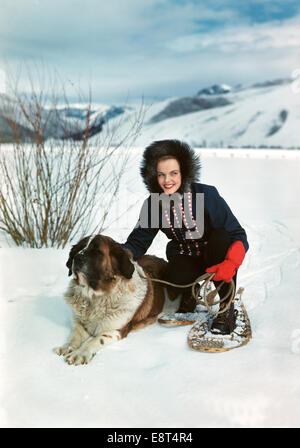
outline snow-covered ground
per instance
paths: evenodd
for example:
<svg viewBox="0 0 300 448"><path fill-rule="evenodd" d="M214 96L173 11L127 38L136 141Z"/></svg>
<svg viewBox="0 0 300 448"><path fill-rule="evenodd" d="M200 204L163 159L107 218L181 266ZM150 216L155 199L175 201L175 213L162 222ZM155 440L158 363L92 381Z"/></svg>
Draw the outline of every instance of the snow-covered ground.
<svg viewBox="0 0 300 448"><path fill-rule="evenodd" d="M243 299L252 323L253 337L249 344L239 349L219 354L203 353L191 350L187 343L188 327L166 328L156 323L103 350L88 365L76 367L67 364L53 352L52 348L65 342L70 332L70 311L62 297L68 282L66 263L68 250L42 249L38 250L9 247L3 237L0 244L1 281L0 290L0 344L1 380L0 425L8 427L57 427L190 428L213 427L300 427L300 251L300 212L299 205L300 151L253 151L199 150L202 155L202 182L215 185L247 231L250 247L245 260L239 271L238 284L245 287ZM114 207L137 202L123 218L104 233L123 243L136 222L140 207L147 193L139 176L137 164L141 159L142 149L132 150L132 157L125 175L120 200ZM148 252L165 258L166 237L160 231Z"/></svg>

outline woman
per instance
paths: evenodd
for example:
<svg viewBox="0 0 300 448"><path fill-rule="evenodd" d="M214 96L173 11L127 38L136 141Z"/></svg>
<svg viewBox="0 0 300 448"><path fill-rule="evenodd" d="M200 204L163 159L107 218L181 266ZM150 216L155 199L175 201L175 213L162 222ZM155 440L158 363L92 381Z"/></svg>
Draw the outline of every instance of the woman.
<svg viewBox="0 0 300 448"><path fill-rule="evenodd" d="M225 201L219 194L215 187L203 184L198 181L201 166L199 157L186 143L176 140L163 140L154 142L145 149L140 169L141 175L150 195L145 201L141 212L139 221L122 246L130 250L135 260L146 253L159 230L163 231L170 240L167 245L166 252L168 263L165 280L181 285L191 283L198 277L206 272L215 273L214 282L216 287L221 281L230 282L232 278L236 285L236 273L242 263L249 246L245 230L242 228ZM217 316L212 323L212 331L223 334L231 333L234 328L234 305L232 304L228 311ZM180 289L182 293L181 305L178 312L191 312L195 310L196 302L191 293L191 287ZM220 299L225 296L229 287L224 283L219 292ZM200 210L203 226L199 225L199 204L203 204L198 197L204 198L204 207ZM158 221L155 217L154 203L158 196L159 200ZM173 207L167 206L164 197L174 198ZM149 222L145 226L145 211ZM227 303L223 302L220 306L223 310Z"/></svg>

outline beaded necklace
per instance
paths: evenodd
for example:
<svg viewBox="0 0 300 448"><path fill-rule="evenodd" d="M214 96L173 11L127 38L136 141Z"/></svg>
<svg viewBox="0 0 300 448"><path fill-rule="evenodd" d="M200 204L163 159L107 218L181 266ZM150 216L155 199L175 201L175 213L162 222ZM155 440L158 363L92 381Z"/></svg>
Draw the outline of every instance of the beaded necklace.
<svg viewBox="0 0 300 448"><path fill-rule="evenodd" d="M195 241L191 233L191 230L187 222L184 210L183 211L182 203L180 203L180 209L184 224L188 232L191 242L195 245L196 249L196 256L200 256L199 242ZM178 237L172 225L171 220L168 214L167 210L164 210L164 214L166 219L175 238L179 243L180 250L180 254L185 254L184 246ZM184 229L180 228L180 224L178 215L173 205L172 209L174 216L180 230L182 235L183 233L182 240L186 246L188 251L188 255L192 256L192 252L190 244L188 244L184 237ZM188 211L195 229L201 239L201 235L197 227L192 211L192 203L191 192L189 189L188 193Z"/></svg>

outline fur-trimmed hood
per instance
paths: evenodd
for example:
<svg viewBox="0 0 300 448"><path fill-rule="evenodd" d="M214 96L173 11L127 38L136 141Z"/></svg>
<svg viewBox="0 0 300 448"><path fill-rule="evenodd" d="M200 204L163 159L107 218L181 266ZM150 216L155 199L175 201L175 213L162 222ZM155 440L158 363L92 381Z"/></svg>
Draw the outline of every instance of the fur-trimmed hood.
<svg viewBox="0 0 300 448"><path fill-rule="evenodd" d="M162 193L163 191L159 185L157 179L157 163L160 158L167 155L171 155L179 161L181 173L182 181L180 188L177 191L182 194L188 191L192 182L197 182L200 174L201 164L199 155L195 154L194 150L187 144L178 140L163 140L159 141L155 141L148 146L144 151L140 169L141 176L146 187L150 193Z"/></svg>

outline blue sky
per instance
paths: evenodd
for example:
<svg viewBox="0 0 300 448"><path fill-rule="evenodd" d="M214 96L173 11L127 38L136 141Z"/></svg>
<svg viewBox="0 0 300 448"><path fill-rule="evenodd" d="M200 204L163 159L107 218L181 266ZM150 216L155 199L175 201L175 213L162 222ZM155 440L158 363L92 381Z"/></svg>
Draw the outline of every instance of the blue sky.
<svg viewBox="0 0 300 448"><path fill-rule="evenodd" d="M67 90L72 91L72 85L86 91L90 85L95 100L105 102L125 101L127 97L138 98L142 96L159 99L174 96L196 94L199 89L213 83L244 84L282 77L289 77L294 69L300 67L300 1L290 0L255 0L251 1L225 0L12 0L0 0L0 88L8 68L13 71L23 65L33 67L41 62L59 73L65 81Z"/></svg>

